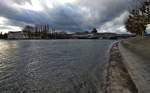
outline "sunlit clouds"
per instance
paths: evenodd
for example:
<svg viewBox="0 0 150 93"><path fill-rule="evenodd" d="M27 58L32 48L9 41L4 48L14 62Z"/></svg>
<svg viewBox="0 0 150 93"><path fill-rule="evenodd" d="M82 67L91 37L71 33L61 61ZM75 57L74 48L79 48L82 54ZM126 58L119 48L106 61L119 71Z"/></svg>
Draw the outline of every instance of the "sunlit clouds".
<svg viewBox="0 0 150 93"><path fill-rule="evenodd" d="M5 33L9 31L18 31L18 30L21 30L21 28L19 26L12 26L12 25L7 24L9 21L7 18L4 17L0 17L0 28L2 29L0 30L1 32ZM7 24L7 25L6 24Z"/></svg>

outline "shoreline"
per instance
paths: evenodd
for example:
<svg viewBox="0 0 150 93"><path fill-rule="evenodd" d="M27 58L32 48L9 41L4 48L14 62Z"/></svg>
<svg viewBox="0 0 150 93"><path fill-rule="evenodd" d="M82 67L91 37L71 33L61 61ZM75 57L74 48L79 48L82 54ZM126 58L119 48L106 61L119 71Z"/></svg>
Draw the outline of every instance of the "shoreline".
<svg viewBox="0 0 150 93"><path fill-rule="evenodd" d="M0 39L1 40L120 40L118 39L77 39L71 38L73 39Z"/></svg>
<svg viewBox="0 0 150 93"><path fill-rule="evenodd" d="M104 93L139 93L137 88L136 87L136 86L129 73L128 72L128 71L123 62L123 59L120 52L118 43L114 43L112 47L109 52L110 56L109 59L109 63L107 65L105 73L106 74L105 77L104 85L103 90L104 88Z"/></svg>

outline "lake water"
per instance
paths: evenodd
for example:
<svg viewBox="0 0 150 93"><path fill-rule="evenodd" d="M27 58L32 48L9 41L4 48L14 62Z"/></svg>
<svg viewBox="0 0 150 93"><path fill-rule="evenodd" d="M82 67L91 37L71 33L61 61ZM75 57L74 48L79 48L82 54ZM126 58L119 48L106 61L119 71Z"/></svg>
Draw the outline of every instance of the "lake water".
<svg viewBox="0 0 150 93"><path fill-rule="evenodd" d="M98 93L98 91L101 91L101 88L103 80L103 76L104 66L107 62L108 59L106 55L107 55L108 48L109 48L113 41L103 40L34 40L10 41L0 40L0 93Z"/></svg>

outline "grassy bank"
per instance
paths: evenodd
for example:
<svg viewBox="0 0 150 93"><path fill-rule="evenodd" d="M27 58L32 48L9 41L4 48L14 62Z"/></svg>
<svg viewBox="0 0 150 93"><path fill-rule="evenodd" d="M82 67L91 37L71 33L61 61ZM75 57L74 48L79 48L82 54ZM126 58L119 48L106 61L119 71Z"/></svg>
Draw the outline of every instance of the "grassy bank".
<svg viewBox="0 0 150 93"><path fill-rule="evenodd" d="M150 37L146 37L142 39L143 38L137 37L133 38L131 38L124 40L121 42L125 48L127 48L131 51L144 58L145 59L146 59L150 60Z"/></svg>

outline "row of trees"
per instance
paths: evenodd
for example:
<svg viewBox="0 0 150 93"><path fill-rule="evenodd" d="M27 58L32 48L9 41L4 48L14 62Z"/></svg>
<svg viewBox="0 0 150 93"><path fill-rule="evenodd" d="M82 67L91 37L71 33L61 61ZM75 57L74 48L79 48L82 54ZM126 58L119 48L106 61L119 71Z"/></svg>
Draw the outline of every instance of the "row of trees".
<svg viewBox="0 0 150 93"><path fill-rule="evenodd" d="M49 30L49 25L42 25L30 26L28 25L24 27L23 31L26 36L30 38L36 37L44 39L48 38L48 33L50 29ZM51 32L52 32L52 31L51 30ZM54 31L53 30L53 32L54 32Z"/></svg>
<svg viewBox="0 0 150 93"><path fill-rule="evenodd" d="M1 31L0 35L0 39L7 39L7 34L6 33L4 34L3 35Z"/></svg>
<svg viewBox="0 0 150 93"><path fill-rule="evenodd" d="M65 39L72 38L71 35L70 35L65 32L57 32L56 33L55 28L51 28L51 30L49 25L40 25L32 26L28 25L23 28L23 32L25 36L31 39L34 38L49 39L57 39L55 38L60 39ZM91 32L88 32L87 30L86 34L91 33L95 34L98 33L97 29L95 28L93 28ZM85 34L85 32L83 33L84 32L79 32L79 34Z"/></svg>
<svg viewBox="0 0 150 93"><path fill-rule="evenodd" d="M138 34L136 35L144 36L146 33L146 28L148 23L149 25L150 19L149 21L150 13L150 0L146 0L143 2L139 2L142 4L135 9L131 11L130 10L130 14L126 22L125 23L126 28L129 32L134 33ZM138 3L138 0L137 1Z"/></svg>

